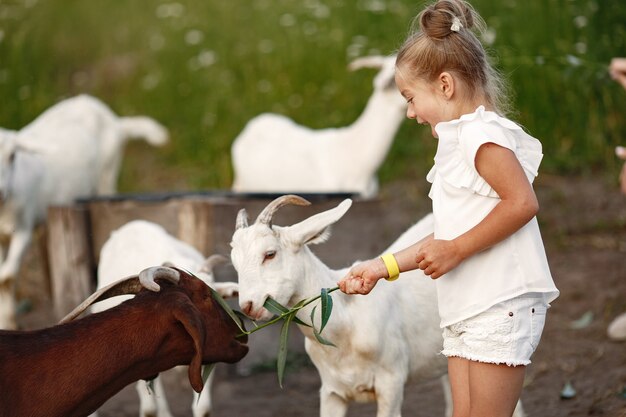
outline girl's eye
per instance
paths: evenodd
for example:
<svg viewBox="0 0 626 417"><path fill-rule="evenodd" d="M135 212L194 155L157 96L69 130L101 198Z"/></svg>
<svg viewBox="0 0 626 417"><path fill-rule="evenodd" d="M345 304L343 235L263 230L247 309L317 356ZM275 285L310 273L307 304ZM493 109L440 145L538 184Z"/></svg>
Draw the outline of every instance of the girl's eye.
<svg viewBox="0 0 626 417"><path fill-rule="evenodd" d="M408 98L407 101L407 103L412 104L413 100L413 98Z"/></svg>
<svg viewBox="0 0 626 417"><path fill-rule="evenodd" d="M264 258L264 262L268 260L274 259L277 252L272 250L265 253Z"/></svg>

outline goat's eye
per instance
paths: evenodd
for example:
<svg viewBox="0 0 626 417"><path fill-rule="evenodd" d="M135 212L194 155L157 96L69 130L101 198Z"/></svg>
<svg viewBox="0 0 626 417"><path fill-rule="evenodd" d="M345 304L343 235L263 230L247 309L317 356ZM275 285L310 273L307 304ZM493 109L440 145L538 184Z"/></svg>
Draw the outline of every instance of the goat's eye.
<svg viewBox="0 0 626 417"><path fill-rule="evenodd" d="M264 256L264 262L268 260L274 259L276 255L276 251L272 250L268 251L267 251Z"/></svg>

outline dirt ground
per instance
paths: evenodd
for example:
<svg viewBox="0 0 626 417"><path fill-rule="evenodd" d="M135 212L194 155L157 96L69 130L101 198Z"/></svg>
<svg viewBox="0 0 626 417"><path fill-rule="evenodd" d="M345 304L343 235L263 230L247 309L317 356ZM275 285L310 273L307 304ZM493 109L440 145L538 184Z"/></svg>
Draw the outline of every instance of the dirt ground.
<svg viewBox="0 0 626 417"><path fill-rule="evenodd" d="M619 193L617 183L603 178L575 178L540 176L536 185L541 207L539 218L553 275L561 294L550 309L542 341L528 369L522 401L529 417L597 416L626 417L626 342L610 342L606 336L606 327L615 316L626 311L626 198ZM303 342L294 334L294 360L285 377L285 389L279 388L271 357L277 351L272 347L261 347L267 358L255 364L248 360L247 366L218 364L213 392L214 401L212 417L312 417L318 415L318 393L320 381L316 371L297 347ZM389 207L390 219L375 219L402 227L410 225L429 210L426 189L406 182L386 185L380 197ZM41 273L36 256L31 254L25 266L18 290L23 306L30 310L19 316L21 326L27 329L50 325L51 302L36 287L41 284ZM443 416L443 395L438 381L406 386L403 415L418 417ZM172 412L177 416L190 416L191 392L185 371L173 370L164 375ZM100 411L100 417L136 416L138 408L134 387L128 387L106 403ZM349 416L375 417L375 405L359 404L350 408ZM559 394L567 381L577 390L573 399L562 399Z"/></svg>

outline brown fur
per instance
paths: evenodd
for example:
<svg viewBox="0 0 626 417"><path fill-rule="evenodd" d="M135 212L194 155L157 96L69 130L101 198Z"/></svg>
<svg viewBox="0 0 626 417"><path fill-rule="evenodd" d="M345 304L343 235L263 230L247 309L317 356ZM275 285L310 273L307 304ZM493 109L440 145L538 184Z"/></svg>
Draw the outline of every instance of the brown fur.
<svg viewBox="0 0 626 417"><path fill-rule="evenodd" d="M17 416L36 416L61 417L84 416L98 409L105 401L127 385L140 379L148 379L163 371L179 365L189 365L189 379L192 386L198 392L202 389L201 364L239 361L247 352L246 337L235 338L241 331L212 297L209 287L199 279L180 271L181 279L178 285L167 282L160 282L162 290L158 293L143 290L135 297L114 308L69 323L34 331L0 331L0 391L3 397L0 401L0 417Z"/></svg>

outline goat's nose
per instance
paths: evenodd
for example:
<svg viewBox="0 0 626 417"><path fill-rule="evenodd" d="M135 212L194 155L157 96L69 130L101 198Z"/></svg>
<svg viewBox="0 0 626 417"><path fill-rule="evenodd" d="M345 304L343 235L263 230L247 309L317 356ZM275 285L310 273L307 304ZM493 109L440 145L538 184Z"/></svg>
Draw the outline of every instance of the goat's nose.
<svg viewBox="0 0 626 417"><path fill-rule="evenodd" d="M242 310L245 315L249 317L251 316L252 306L252 302L250 301L248 301L244 303L242 307Z"/></svg>

